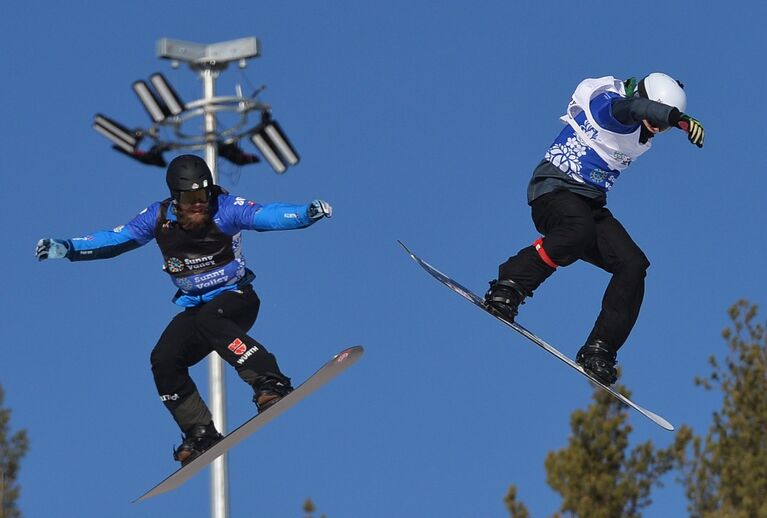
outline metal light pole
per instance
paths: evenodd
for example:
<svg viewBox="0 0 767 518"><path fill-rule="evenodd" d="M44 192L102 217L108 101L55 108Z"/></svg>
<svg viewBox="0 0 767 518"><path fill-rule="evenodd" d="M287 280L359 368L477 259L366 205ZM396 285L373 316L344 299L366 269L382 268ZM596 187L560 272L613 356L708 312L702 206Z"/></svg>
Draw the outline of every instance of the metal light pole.
<svg viewBox="0 0 767 518"><path fill-rule="evenodd" d="M217 429L223 434L227 434L225 379L225 375L223 362L218 354L212 354L208 361L210 409ZM229 518L229 504L227 454L224 454L213 461L211 468L211 518ZM206 108L204 115L204 128L206 137L205 152L205 159L212 173L214 184L218 184L218 155L215 137L216 133L216 120L214 112ZM215 81L219 72L212 67L203 67L200 72L203 83L203 99L208 102L215 97Z"/></svg>
<svg viewBox="0 0 767 518"><path fill-rule="evenodd" d="M133 88L154 122L148 129L130 129L100 113L95 116L93 128L110 140L114 149L144 164L164 167L166 163L162 153L171 150L204 150L206 161L212 173L214 183L218 184L218 154L240 166L260 161L257 156L243 151L239 146L241 139L250 139L277 174L282 174L290 166L297 164L300 159L280 127L271 117L271 107L255 99L263 87L248 97L243 96L239 87L235 96L216 97L216 79L229 63L236 61L240 68L246 68L247 60L259 56L258 39L251 37L208 45L163 38L156 43L157 57L170 60L175 69L183 62L199 75L203 84L203 98L184 104L160 73L151 75L151 86L143 81L134 81ZM209 360L209 405L217 430L226 435L225 375L223 362L217 354L211 354ZM211 518L229 518L229 504L227 454L216 458L211 467ZM239 121L228 128L218 129L216 114L224 111L239 114ZM203 118L205 132L201 135L189 135L183 128L184 123L199 117ZM248 115L254 111L261 113L260 123L254 127L248 127ZM171 139L161 139L160 128L170 128L175 136ZM139 148L143 140L151 143L148 150Z"/></svg>
<svg viewBox="0 0 767 518"><path fill-rule="evenodd" d="M180 62L187 62L193 70L198 71L203 84L202 106L204 123L204 139L205 159L212 173L214 183L218 184L218 156L215 99L215 82L220 72L227 67L229 62L238 61L244 67L244 60L258 56L258 43L256 38L249 38L211 45L202 45L167 39L159 40L157 47L157 53L159 57L172 60L175 67ZM209 360L209 404L216 427L221 433L227 433L225 385L225 374L223 362L217 354L211 354ZM211 467L211 518L229 518L228 466L228 453L216 458Z"/></svg>

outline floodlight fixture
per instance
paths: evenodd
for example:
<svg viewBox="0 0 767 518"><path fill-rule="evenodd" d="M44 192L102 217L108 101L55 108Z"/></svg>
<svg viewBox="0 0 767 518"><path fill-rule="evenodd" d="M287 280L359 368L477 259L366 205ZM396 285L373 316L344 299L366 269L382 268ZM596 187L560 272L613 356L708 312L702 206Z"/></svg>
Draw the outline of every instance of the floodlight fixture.
<svg viewBox="0 0 767 518"><path fill-rule="evenodd" d="M137 136L136 132L129 129L117 122L101 114L96 114L94 118L93 129L100 133L112 142L118 148L128 153L133 153L140 140L140 136Z"/></svg>
<svg viewBox="0 0 767 518"><path fill-rule="evenodd" d="M289 165L293 166L297 164L299 160L299 157L279 125L276 121L273 121L263 129L265 133L275 145L279 152Z"/></svg>
<svg viewBox="0 0 767 518"><path fill-rule="evenodd" d="M96 114L92 127L98 132L104 136L113 143L112 148L144 164L164 167L166 163L162 153L168 149L168 146L163 144L156 144L147 151L143 151L138 147L143 138L142 133L138 130L131 130L116 121L101 114Z"/></svg>
<svg viewBox="0 0 767 518"><path fill-rule="evenodd" d="M136 149L131 152L126 151L122 148L115 146L112 147L119 152L145 165L152 165L160 167L166 167L167 163L162 153L167 149L161 145L155 145L147 151Z"/></svg>
<svg viewBox="0 0 767 518"><path fill-rule="evenodd" d="M167 108L159 97L154 93L146 82L142 80L137 80L131 85L134 91L150 116L155 123L161 123L166 117L166 112Z"/></svg>
<svg viewBox="0 0 767 518"><path fill-rule="evenodd" d="M152 84L167 108L170 114L174 116L179 114L184 111L184 104L183 102L177 93L161 73L156 73L150 76L150 82Z"/></svg>
<svg viewBox="0 0 767 518"><path fill-rule="evenodd" d="M300 158L280 126L274 119L273 121L267 111L265 112L261 124L255 128L250 138L273 169L278 174L283 174L286 170L288 166L294 166L299 162Z"/></svg>
<svg viewBox="0 0 767 518"><path fill-rule="evenodd" d="M236 165L240 166L260 162L259 158L257 155L245 152L236 142L226 142L218 141L218 155Z"/></svg>

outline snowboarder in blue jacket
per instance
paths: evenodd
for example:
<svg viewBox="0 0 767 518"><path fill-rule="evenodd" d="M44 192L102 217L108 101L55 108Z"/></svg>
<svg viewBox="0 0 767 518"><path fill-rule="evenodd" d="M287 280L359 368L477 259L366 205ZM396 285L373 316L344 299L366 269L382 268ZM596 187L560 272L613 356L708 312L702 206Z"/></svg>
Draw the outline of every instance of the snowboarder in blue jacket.
<svg viewBox="0 0 767 518"><path fill-rule="evenodd" d="M275 203L262 205L241 197L231 196L213 182L211 171L204 160L194 155L181 155L169 163L166 179L172 197L151 205L126 224L110 230L70 239L40 239L35 253L39 260L67 257L71 261L107 259L137 248L155 239L162 253L164 269L178 290L173 301L185 309L170 322L151 353L151 366L159 396L185 435L183 442L174 452L174 458L185 465L222 438L213 423L211 414L188 373L189 368L214 351L235 368L240 377L254 389L253 399L260 413L292 390L290 379L281 372L274 356L261 344L246 334L257 318L260 302L251 284L255 276L247 267L241 248L241 230L269 231L306 228L321 219L332 215L332 208L326 201L316 200L306 206Z"/></svg>
<svg viewBox="0 0 767 518"><path fill-rule="evenodd" d="M603 298L601 311L585 344L577 353L576 360L585 370L607 385L616 382L617 351L625 342L637 319L644 294L644 281L649 261L620 223L606 207L607 194L623 170L651 147L653 136L673 127L686 132L690 143L703 147L704 131L700 122L686 114L686 94L681 83L662 73L653 73L638 81L634 78L623 81L610 76L583 80L575 90L562 121L566 124L533 173L527 193L536 229L544 235L499 266L498 278L492 281L485 297L486 304L512 322L522 302L560 266L568 266L580 258L613 274Z"/></svg>

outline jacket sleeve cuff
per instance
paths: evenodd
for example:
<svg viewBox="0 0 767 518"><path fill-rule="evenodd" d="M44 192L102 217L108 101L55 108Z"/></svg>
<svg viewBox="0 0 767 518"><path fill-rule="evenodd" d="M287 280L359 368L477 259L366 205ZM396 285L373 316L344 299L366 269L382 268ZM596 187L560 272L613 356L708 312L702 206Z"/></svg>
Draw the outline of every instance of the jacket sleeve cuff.
<svg viewBox="0 0 767 518"><path fill-rule="evenodd" d="M682 113L679 109L674 107L669 114L668 120L669 126L674 127L678 127L679 122L681 121Z"/></svg>
<svg viewBox="0 0 767 518"><path fill-rule="evenodd" d="M65 256L68 260L73 261L74 259L75 250L74 249L74 245L71 239L70 239L65 240L65 241L67 248L67 252Z"/></svg>

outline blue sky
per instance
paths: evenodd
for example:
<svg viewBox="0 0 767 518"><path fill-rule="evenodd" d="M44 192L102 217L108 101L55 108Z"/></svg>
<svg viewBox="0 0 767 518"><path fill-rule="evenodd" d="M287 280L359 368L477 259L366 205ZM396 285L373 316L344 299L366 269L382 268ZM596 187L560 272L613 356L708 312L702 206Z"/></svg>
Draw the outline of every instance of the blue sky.
<svg viewBox="0 0 767 518"><path fill-rule="evenodd" d="M286 373L299 383L336 352L355 343L366 346L366 356L348 372L234 450L229 459L232 516L299 516L306 496L330 517L504 517L502 498L512 482L535 518L553 514L560 500L545 484L545 453L566 446L571 412L590 403L591 390L581 377L428 278L395 244L398 238L437 267L480 293L503 260L536 238L524 195L530 173L562 126L558 120L579 80L608 74L623 78L664 70L687 84L688 112L704 122L707 139L702 151L689 144L681 132L666 134L619 179L608 204L652 261L642 315L619 360L635 400L679 425L689 424L702 434L721 398L693 386L693 376L708 373L707 356L725 352L720 330L728 324L726 309L739 298L764 303L764 130L763 3L701 5L691 1L604 4L600 2L306 2L227 2L225 8L206 2L29 2L8 7L0 23L5 75L0 85L6 122L1 166L5 183L2 210L6 238L0 376L14 426L28 428L32 447L21 468L22 508L27 518L205 516L209 508L207 472L177 490L137 506L129 503L175 468L170 453L180 434L157 397L149 368L149 352L176 309L154 243L107 262L34 261L33 246L40 237L72 237L124 223L150 203L166 196L163 172L119 156L89 125L98 111L134 127L149 122L129 85L161 70L186 101L199 97L202 87L194 74L155 58L154 45L162 37L210 43L251 36L261 39L263 54L244 71L252 85L268 84L263 96L303 157L299 166L278 177L265 165L239 169L222 161L222 185L257 202L330 200L335 217L304 231L245 235L244 247L263 306L251 334L273 350ZM576 264L559 270L522 309L519 321L573 357L590 330L609 276L587 264ZM682 489L668 476L644 517L683 516L686 504ZM227 379L229 422L232 427L254 414L248 388L230 371ZM668 445L674 436L632 412L633 441ZM232 67L219 80L219 94L231 94L244 75ZM207 386L206 362L192 372L202 389Z"/></svg>

